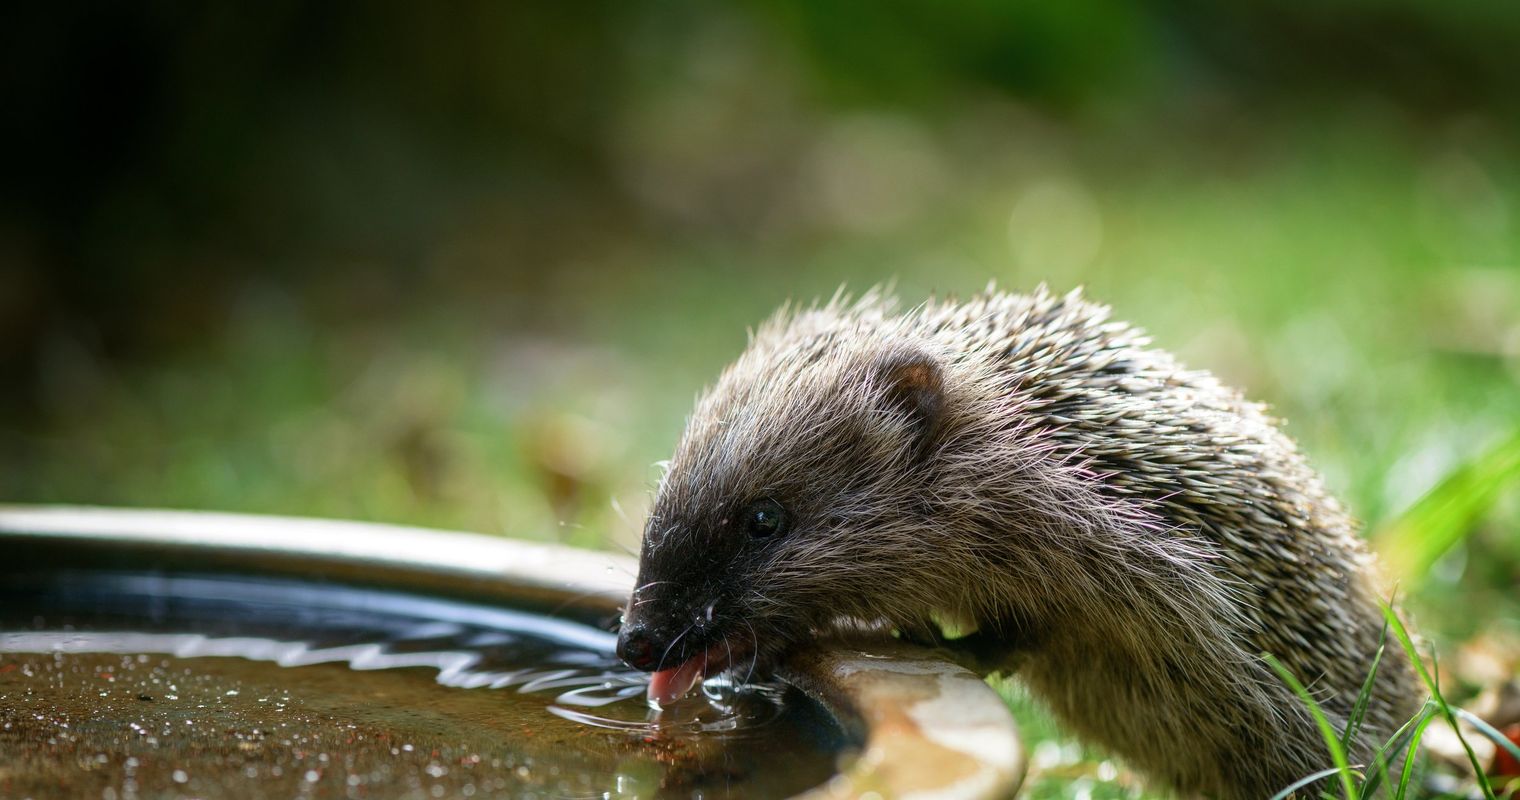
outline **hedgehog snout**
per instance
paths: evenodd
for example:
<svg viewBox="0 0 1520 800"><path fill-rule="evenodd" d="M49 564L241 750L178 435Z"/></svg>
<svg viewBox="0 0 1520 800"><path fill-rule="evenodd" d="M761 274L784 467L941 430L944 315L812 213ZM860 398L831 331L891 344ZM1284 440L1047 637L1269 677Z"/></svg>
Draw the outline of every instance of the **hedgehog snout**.
<svg viewBox="0 0 1520 800"><path fill-rule="evenodd" d="M680 661L689 650L700 646L712 627L711 604L701 606L693 612L679 611L687 604L677 602L668 597L641 596L639 591L631 597L620 627L616 653L630 667L643 671L654 671Z"/></svg>
<svg viewBox="0 0 1520 800"><path fill-rule="evenodd" d="M647 628L638 624L631 625L625 624L620 631L616 647L617 656L631 667L641 671L654 671L659 664L661 649L656 646L654 639Z"/></svg>

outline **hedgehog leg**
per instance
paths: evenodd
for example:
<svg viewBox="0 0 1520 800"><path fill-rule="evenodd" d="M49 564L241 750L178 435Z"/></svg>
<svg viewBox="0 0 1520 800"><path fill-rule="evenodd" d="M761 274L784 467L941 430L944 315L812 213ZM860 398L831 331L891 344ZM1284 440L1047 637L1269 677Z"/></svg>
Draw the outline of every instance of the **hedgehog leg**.
<svg viewBox="0 0 1520 800"><path fill-rule="evenodd" d="M946 649L948 640L937 626L931 623L926 623L898 625L894 628L895 635L899 640L909 644L928 649Z"/></svg>
<svg viewBox="0 0 1520 800"><path fill-rule="evenodd" d="M983 677L995 674L1012 675L1023 661L1022 655L1007 639L995 633L979 630L953 637L946 635L937 625L900 627L897 634L902 641L944 653L958 664Z"/></svg>
<svg viewBox="0 0 1520 800"><path fill-rule="evenodd" d="M1025 654L1000 634L979 630L964 636L946 641L942 646L951 652L957 662L982 676L1001 675L1007 676L1016 673L1025 659Z"/></svg>

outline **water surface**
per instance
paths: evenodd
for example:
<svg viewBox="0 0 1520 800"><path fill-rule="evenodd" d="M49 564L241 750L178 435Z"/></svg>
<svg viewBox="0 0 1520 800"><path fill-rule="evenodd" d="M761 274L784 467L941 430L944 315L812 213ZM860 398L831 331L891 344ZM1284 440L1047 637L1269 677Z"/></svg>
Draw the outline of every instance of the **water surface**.
<svg viewBox="0 0 1520 800"><path fill-rule="evenodd" d="M180 798L285 797L419 798L785 797L821 783L834 772L844 738L820 708L796 692L775 685L735 689L713 681L701 696L660 715L643 703L644 676L627 671L612 655L613 635L586 625L512 610L401 594L283 581L93 571L52 573L9 579L0 590L0 797Z"/></svg>

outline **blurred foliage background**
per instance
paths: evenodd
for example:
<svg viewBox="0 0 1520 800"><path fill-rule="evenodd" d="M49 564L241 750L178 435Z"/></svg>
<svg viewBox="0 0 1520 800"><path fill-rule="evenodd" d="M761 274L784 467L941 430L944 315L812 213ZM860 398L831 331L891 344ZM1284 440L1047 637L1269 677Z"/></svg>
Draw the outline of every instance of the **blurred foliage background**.
<svg viewBox="0 0 1520 800"><path fill-rule="evenodd" d="M1444 646L1513 668L1520 631L1520 502L1502 452L1520 421L1520 99L1514 88L1520 6L1500 0L1334 0L1317 4L1075 1L1066 3L752 0L549 3L252 3L23 4L0 12L0 383L0 499L309 514L438 526L635 549L643 507L696 391L744 346L746 330L780 303L893 280L909 305L929 294L1081 285L1185 358L1270 403L1377 539L1421 554L1393 554L1424 630ZM1410 512L1438 484L1450 496ZM1464 495L1462 475L1492 478Z"/></svg>

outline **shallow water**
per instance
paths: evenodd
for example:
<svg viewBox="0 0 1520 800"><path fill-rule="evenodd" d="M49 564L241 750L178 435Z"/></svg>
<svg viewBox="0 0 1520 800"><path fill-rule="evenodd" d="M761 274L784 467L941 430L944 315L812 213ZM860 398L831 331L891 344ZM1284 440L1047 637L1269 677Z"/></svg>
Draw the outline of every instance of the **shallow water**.
<svg viewBox="0 0 1520 800"><path fill-rule="evenodd" d="M624 669L611 654L612 635L588 626L505 609L396 594L280 581L75 571L8 580L0 592L0 797L184 798L247 797L435 798L440 797L783 797L820 784L833 772L844 739L820 708L800 695L777 686L736 689L712 681L701 695L660 715L643 700L645 677Z"/></svg>

